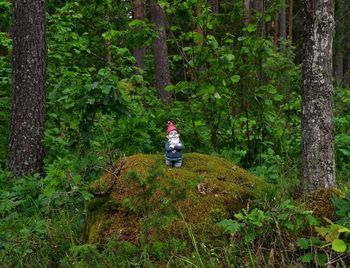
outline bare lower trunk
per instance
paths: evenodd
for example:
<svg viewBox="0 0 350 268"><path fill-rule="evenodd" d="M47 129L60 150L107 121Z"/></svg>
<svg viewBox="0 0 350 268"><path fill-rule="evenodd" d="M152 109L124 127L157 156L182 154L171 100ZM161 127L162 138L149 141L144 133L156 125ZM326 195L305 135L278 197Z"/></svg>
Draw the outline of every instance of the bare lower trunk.
<svg viewBox="0 0 350 268"><path fill-rule="evenodd" d="M45 41L46 25L46 0L29 1L13 0L13 68L12 101L9 146L9 167L16 176L30 175L36 172L40 172L43 166L44 152L44 146L43 142L44 136L45 106L46 55L46 45Z"/></svg>
<svg viewBox="0 0 350 268"><path fill-rule="evenodd" d="M348 47L347 45L347 65L346 76L345 80L348 87L350 87L350 1L348 1L348 6L347 8L348 12L348 16L347 31L345 31L349 34L347 34L348 38L347 43Z"/></svg>
<svg viewBox="0 0 350 268"><path fill-rule="evenodd" d="M243 23L245 27L247 27L249 23L250 19L250 0L244 0L244 12Z"/></svg>
<svg viewBox="0 0 350 268"><path fill-rule="evenodd" d="M336 54L335 59L335 79L338 85L342 84L343 80L343 55L339 50Z"/></svg>
<svg viewBox="0 0 350 268"><path fill-rule="evenodd" d="M325 188L335 186L336 179L335 172L334 147L332 101L333 90L332 81L332 46L334 27L334 12L333 1L310 1L304 0L304 7L305 14L304 23L304 39L302 73L302 135L301 139L302 145L302 170L301 179L304 192L321 188Z"/></svg>
<svg viewBox="0 0 350 268"><path fill-rule="evenodd" d="M160 99L165 103L170 103L172 99L171 93L166 90L166 86L170 84L170 72L168 58L168 50L166 36L165 11L158 5L156 0L151 0L151 15L155 30L158 34L160 36L153 41L153 46L155 66L155 74L157 94Z"/></svg>
<svg viewBox="0 0 350 268"><path fill-rule="evenodd" d="M283 53L285 53L286 49L285 43L286 39L286 19L285 4L285 0L281 0L280 3L281 3L280 14L280 28L279 26L280 32L280 51Z"/></svg>
<svg viewBox="0 0 350 268"><path fill-rule="evenodd" d="M104 43L104 47L106 52L105 57L106 64L110 66L112 60L111 51L110 47L111 43L109 40L105 40ZM105 13L104 15L105 19L108 24L110 23L110 19L108 6L107 5L105 9Z"/></svg>
<svg viewBox="0 0 350 268"><path fill-rule="evenodd" d="M144 20L145 18L146 13L145 10L145 0L134 0L134 19L140 20ZM133 56L135 57L136 61L136 66L142 69L144 69L144 63L145 53L146 51L145 47L134 47L133 50Z"/></svg>
<svg viewBox="0 0 350 268"><path fill-rule="evenodd" d="M219 8L219 0L210 0L210 5L212 13L216 14L217 12L218 14Z"/></svg>
<svg viewBox="0 0 350 268"><path fill-rule="evenodd" d="M293 13L294 15L293 6L293 0L290 0L289 7L289 24L288 37L290 44L292 44L293 32Z"/></svg>
<svg viewBox="0 0 350 268"><path fill-rule="evenodd" d="M264 14L265 10L264 5L264 0L254 0L254 9L259 13L259 17L260 19L258 22L258 27L257 32L260 37L265 37L265 31L266 33L265 26Z"/></svg>
<svg viewBox="0 0 350 268"><path fill-rule="evenodd" d="M279 22L278 15L276 14L273 22L274 38L273 40L274 46L277 52L278 48L278 39L279 33L278 35L279 31Z"/></svg>

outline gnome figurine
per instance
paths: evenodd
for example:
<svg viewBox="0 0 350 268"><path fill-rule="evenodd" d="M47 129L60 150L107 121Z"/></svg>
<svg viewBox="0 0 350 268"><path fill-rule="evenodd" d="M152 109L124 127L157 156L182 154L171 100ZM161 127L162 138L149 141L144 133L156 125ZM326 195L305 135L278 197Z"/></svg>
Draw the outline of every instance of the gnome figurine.
<svg viewBox="0 0 350 268"><path fill-rule="evenodd" d="M167 133L167 137L168 139L165 144L166 155L166 165L172 167L181 167L182 163L182 149L183 147L181 143L179 138L179 134L177 130L172 122L168 122Z"/></svg>

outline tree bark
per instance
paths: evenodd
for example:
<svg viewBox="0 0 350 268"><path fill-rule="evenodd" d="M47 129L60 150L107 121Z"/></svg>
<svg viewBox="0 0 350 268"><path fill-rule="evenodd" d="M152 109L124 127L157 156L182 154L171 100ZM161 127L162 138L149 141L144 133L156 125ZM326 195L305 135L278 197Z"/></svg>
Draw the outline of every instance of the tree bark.
<svg viewBox="0 0 350 268"><path fill-rule="evenodd" d="M285 4L285 0L280 0L281 7L280 10L280 28L279 26L280 32L279 38L280 44L280 50L284 55L286 51L285 40L286 42L286 19Z"/></svg>
<svg viewBox="0 0 350 268"><path fill-rule="evenodd" d="M259 13L260 13L258 17L261 19L258 22L258 28L257 32L260 37L265 37L265 33L266 31L265 27L264 12L265 11L264 4L264 0L254 0L254 4L253 6L255 10Z"/></svg>
<svg viewBox="0 0 350 268"><path fill-rule="evenodd" d="M279 27L279 23L278 12L275 16L273 23L272 21L273 25L274 35L273 41L274 47L277 52L278 48L278 39Z"/></svg>
<svg viewBox="0 0 350 268"><path fill-rule="evenodd" d="M289 7L289 22L288 37L290 44L292 44L293 32L293 17L294 13L293 8L293 0L290 0Z"/></svg>
<svg viewBox="0 0 350 268"><path fill-rule="evenodd" d="M303 51L302 74L302 134L301 138L302 148L301 154L302 158L302 166L301 173L302 187L305 192L317 189L335 186L336 180L335 170L334 147L333 119L332 104L333 89L332 80L332 45L334 30L334 10L333 1L329 0L318 0L312 1L304 0L304 38Z"/></svg>
<svg viewBox="0 0 350 268"><path fill-rule="evenodd" d="M249 23L250 19L250 0L244 0L244 12L243 23L245 27L247 27Z"/></svg>
<svg viewBox="0 0 350 268"><path fill-rule="evenodd" d="M346 78L345 80L348 87L350 87L350 1L348 1L348 7L347 5L348 14L347 31L348 40L347 41L347 63Z"/></svg>
<svg viewBox="0 0 350 268"><path fill-rule="evenodd" d="M335 25L334 50L335 55L334 74L336 83L339 85L343 84L344 72L343 64L344 54L346 50L346 40L345 36L346 32L346 26L347 22L345 18L346 18L346 10L348 1L338 0L335 5L335 16L337 19Z"/></svg>
<svg viewBox="0 0 350 268"><path fill-rule="evenodd" d="M46 0L27 1L13 0L13 63L12 98L9 146L9 168L17 176L31 175L31 174L42 171L44 155L44 145L45 99L46 63L47 52L45 39L46 33Z"/></svg>
<svg viewBox="0 0 350 268"><path fill-rule="evenodd" d="M105 60L108 66L112 65L111 64L112 58L111 51L110 47L111 43L109 40L105 40L104 43L105 53ZM105 10L104 17L107 23L109 24L110 22L109 8L108 5L106 5Z"/></svg>
<svg viewBox="0 0 350 268"><path fill-rule="evenodd" d="M146 15L145 8L145 0L134 0L134 19L141 20L143 21L144 20ZM145 47L134 47L133 50L133 54L136 60L136 66L142 69L144 69L144 60L146 51Z"/></svg>
<svg viewBox="0 0 350 268"><path fill-rule="evenodd" d="M153 41L153 47L155 67L155 74L157 94L161 101L165 103L171 103L172 99L171 93L166 90L165 87L171 83L170 76L170 72L168 58L167 36L166 34L165 11L158 5L157 0L151 0L151 18L155 28L155 30L158 34L160 36Z"/></svg>
<svg viewBox="0 0 350 268"><path fill-rule="evenodd" d="M212 13L217 14L219 10L219 0L210 0L210 5Z"/></svg>
<svg viewBox="0 0 350 268"><path fill-rule="evenodd" d="M335 60L335 79L337 84L340 85L342 84L343 80L343 54L340 50L336 51Z"/></svg>

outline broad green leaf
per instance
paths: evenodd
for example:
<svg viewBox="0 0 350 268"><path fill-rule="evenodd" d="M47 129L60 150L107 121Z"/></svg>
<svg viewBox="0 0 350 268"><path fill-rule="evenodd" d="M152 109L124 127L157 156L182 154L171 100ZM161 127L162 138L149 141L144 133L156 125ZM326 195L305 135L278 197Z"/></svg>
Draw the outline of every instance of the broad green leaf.
<svg viewBox="0 0 350 268"><path fill-rule="evenodd" d="M283 100L284 96L279 94L277 94L273 96L273 98L275 101L279 101Z"/></svg>
<svg viewBox="0 0 350 268"><path fill-rule="evenodd" d="M232 75L230 79L232 83L238 83L240 80L240 76L238 75L233 75L233 77Z"/></svg>
<svg viewBox="0 0 350 268"><path fill-rule="evenodd" d="M247 28L247 31L250 33L255 32L257 27L255 27L257 26L253 24L249 24Z"/></svg>
<svg viewBox="0 0 350 268"><path fill-rule="evenodd" d="M264 18L265 22L270 22L271 20L271 15L265 15Z"/></svg>
<svg viewBox="0 0 350 268"><path fill-rule="evenodd" d="M103 85L102 92L107 95L109 94L111 90L111 86L109 85L105 85L104 87Z"/></svg>
<svg viewBox="0 0 350 268"><path fill-rule="evenodd" d="M214 98L218 99L222 99L221 98L220 94L216 92L214 95Z"/></svg>
<svg viewBox="0 0 350 268"><path fill-rule="evenodd" d="M336 240L332 241L332 249L335 251L340 253L345 252L347 247L344 241L340 239L334 239Z"/></svg>

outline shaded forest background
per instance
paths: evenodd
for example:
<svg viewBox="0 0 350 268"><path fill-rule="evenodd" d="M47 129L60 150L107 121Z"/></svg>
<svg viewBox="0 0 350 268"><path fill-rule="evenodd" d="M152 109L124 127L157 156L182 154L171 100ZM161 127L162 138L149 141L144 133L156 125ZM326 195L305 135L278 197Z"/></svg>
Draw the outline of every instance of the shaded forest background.
<svg viewBox="0 0 350 268"><path fill-rule="evenodd" d="M87 190L87 184L101 176L105 169L121 156L139 153L163 153L166 123L172 119L180 131L186 152L199 152L223 157L245 168L271 184L270 199L261 200L260 209L267 209L289 198L300 197L301 69L303 36L303 4L299 1L240 1L224 0L214 1L190 0L158 1L159 6L155 6L155 2L98 0L94 1L54 1L47 3L47 102L46 109L44 178L37 174L15 181L7 168L11 97L12 6L10 1L0 1L0 185L2 186L0 212L3 218L0 245L8 265L16 259L24 262L19 265L25 266L26 260L36 252L46 251L42 259L38 253L32 261L48 265L66 265L73 260L84 264L92 250L98 260L98 250L80 244L80 231L84 221L86 202L93 197ZM334 120L337 181L340 187L347 187L350 173L350 4L346 1L335 1L335 32L333 49L334 83ZM141 253L133 249L138 254L134 261L141 266L145 264ZM61 248L55 257L55 246ZM71 242L63 242L62 235L67 238Z"/></svg>
<svg viewBox="0 0 350 268"><path fill-rule="evenodd" d="M205 2L188 1L160 2L166 11L166 25L171 84L166 82L166 89L173 97L171 105L162 105L156 83L152 43L157 35L151 23L149 3L144 7L145 20L133 20L137 2L65 2L55 1L48 3L48 19L47 40L48 52L46 141L47 151L47 162L52 162L56 156L73 149L81 154L95 147L96 142L101 149L107 145L126 154L138 152L162 152L165 125L168 120L174 120L179 128L187 150L220 154L248 168L260 167L257 172L270 172L261 168L275 165L274 161L297 164L299 158L300 120L300 65L302 54L302 24L303 12L301 3L294 4L293 12L289 7L291 3L268 2L261 7L256 3L251 3L249 11L245 10L242 2L220 1L220 13L213 13ZM345 159L349 154L347 132L348 92L342 88L349 83L348 36L349 21L346 3L336 2L336 32L334 46L334 57L336 84L334 103L338 173L341 177L346 168ZM1 20L2 109L1 120L3 127L1 165L5 167L6 159L10 101L11 4L3 0ZM142 68L138 68L132 51L136 48L143 48L145 56ZM285 17L288 13L292 12L288 21Z"/></svg>

